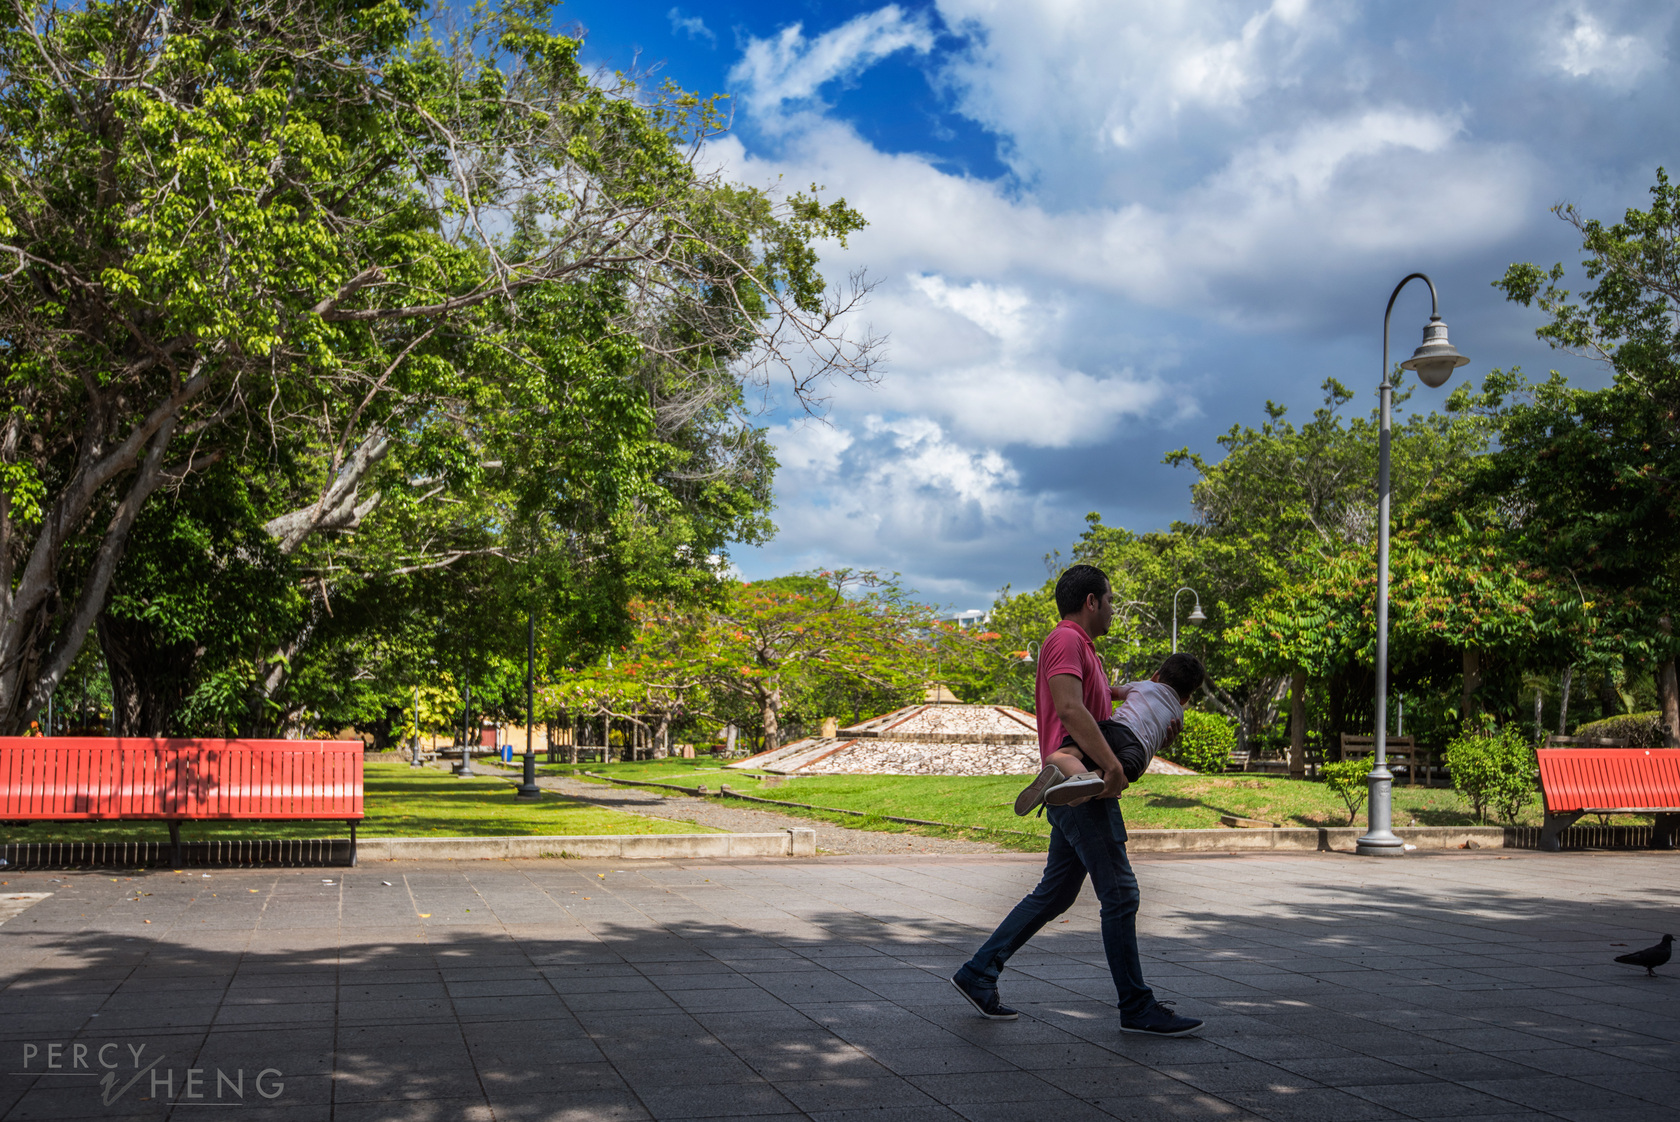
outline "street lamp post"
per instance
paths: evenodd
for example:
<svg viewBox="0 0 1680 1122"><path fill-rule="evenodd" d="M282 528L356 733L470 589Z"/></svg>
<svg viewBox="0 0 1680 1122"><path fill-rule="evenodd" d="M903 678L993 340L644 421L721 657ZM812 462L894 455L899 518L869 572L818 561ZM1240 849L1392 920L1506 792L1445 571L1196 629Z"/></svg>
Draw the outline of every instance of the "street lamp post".
<svg viewBox="0 0 1680 1122"><path fill-rule="evenodd" d="M1172 653L1178 653L1178 597L1185 591L1191 591L1195 600L1192 612L1187 618L1188 622L1198 624L1206 619L1199 602L1199 594L1189 587L1185 586L1176 591L1173 600Z"/></svg>
<svg viewBox="0 0 1680 1122"><path fill-rule="evenodd" d="M413 709L415 733L413 739L410 767L415 768L422 766L420 740L420 711L417 685L413 690Z"/></svg>
<svg viewBox="0 0 1680 1122"><path fill-rule="evenodd" d="M532 800L541 798L541 791L535 780L535 759L533 742L534 710L534 611L528 617L527 699L526 748L524 756L522 781L517 790L516 798Z"/></svg>
<svg viewBox="0 0 1680 1122"><path fill-rule="evenodd" d="M461 760L454 773L459 776L472 776L476 773L472 770L471 752L471 746L469 742L470 730L471 703L470 682L466 682L464 689L464 706L462 736Z"/></svg>
<svg viewBox="0 0 1680 1122"><path fill-rule="evenodd" d="M1431 293L1431 317L1423 332L1422 344L1400 367L1414 371L1424 385L1437 389L1449 379L1454 369L1470 361L1449 343L1447 326L1438 315L1438 297L1432 281L1423 273L1411 273L1396 286L1388 302L1383 323L1382 378L1379 388L1380 410L1378 486L1379 494L1378 558L1374 764L1369 776L1368 831L1356 842L1356 854L1371 856L1395 856L1404 854L1403 842L1392 832L1392 776L1386 765L1387 708L1386 701L1388 669L1387 649L1388 625L1391 394L1389 355L1389 321L1395 301L1405 285L1416 278L1424 281Z"/></svg>

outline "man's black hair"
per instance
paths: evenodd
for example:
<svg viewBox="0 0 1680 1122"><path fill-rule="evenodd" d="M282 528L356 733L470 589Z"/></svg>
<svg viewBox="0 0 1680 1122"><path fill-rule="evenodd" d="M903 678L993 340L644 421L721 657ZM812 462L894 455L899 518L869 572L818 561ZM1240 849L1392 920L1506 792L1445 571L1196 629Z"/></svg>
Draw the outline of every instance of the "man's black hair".
<svg viewBox="0 0 1680 1122"><path fill-rule="evenodd" d="M1062 573L1056 584L1055 599L1061 618L1066 618L1080 611L1084 606L1088 596L1095 596L1100 600L1109 587L1109 582L1103 571L1092 565L1079 564L1070 567Z"/></svg>
<svg viewBox="0 0 1680 1122"><path fill-rule="evenodd" d="M1203 684L1206 674L1203 664L1193 655L1179 651L1169 656L1160 667L1158 673L1159 681L1173 689L1182 698L1190 697Z"/></svg>

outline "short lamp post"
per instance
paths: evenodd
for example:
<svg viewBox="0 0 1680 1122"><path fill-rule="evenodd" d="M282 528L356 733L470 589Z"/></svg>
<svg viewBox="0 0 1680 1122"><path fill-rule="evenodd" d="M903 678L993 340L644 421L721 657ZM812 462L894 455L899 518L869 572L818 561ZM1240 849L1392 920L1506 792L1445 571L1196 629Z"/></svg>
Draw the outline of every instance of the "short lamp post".
<svg viewBox="0 0 1680 1122"><path fill-rule="evenodd" d="M1179 596L1185 591L1191 591L1195 601L1192 611L1187 617L1187 621L1193 624L1199 624L1205 621L1206 617L1201 608L1199 601L1199 593L1186 586L1176 590L1173 601L1172 653L1178 653L1178 604Z"/></svg>
<svg viewBox="0 0 1680 1122"><path fill-rule="evenodd" d="M1431 318L1423 330L1422 343L1401 367L1415 372L1422 384L1435 389L1445 384L1455 368L1470 362L1449 343L1447 327L1438 314L1438 297L1432 281L1421 272L1406 276L1391 293L1383 321L1382 379L1379 387L1380 409L1378 485L1379 497L1374 764L1369 776L1368 830L1356 843L1356 854L1371 856L1396 856L1404 854L1403 842L1392 832L1392 776L1386 765L1388 656L1388 612L1391 414L1392 392L1389 359L1389 323L1394 303L1404 286L1414 279L1422 279L1431 293Z"/></svg>
<svg viewBox="0 0 1680 1122"><path fill-rule="evenodd" d="M461 760L455 769L456 776L471 776L476 775L472 767L470 737L471 700L470 681L464 684L464 705L462 735Z"/></svg>
<svg viewBox="0 0 1680 1122"><path fill-rule="evenodd" d="M523 760L522 782L517 789L516 798L524 800L539 800L542 793L535 780L535 759L533 742L534 708L534 612L528 615L527 701L526 748Z"/></svg>
<svg viewBox="0 0 1680 1122"><path fill-rule="evenodd" d="M420 740L421 717L417 685L413 690L413 711L415 731L412 743L412 751L410 764L411 768L417 768L422 766Z"/></svg>

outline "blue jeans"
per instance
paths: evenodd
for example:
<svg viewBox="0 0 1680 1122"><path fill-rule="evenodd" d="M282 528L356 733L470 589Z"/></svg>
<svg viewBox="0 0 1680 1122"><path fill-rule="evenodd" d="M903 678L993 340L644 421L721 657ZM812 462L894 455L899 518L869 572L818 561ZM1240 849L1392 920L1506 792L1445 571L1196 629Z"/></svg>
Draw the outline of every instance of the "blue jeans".
<svg viewBox="0 0 1680 1122"><path fill-rule="evenodd" d="M1039 885L1014 908L987 941L957 973L964 982L978 989L996 991L998 978L1007 960L1046 924L1073 906L1088 873L1099 901L1102 940L1123 1015L1140 1013L1151 1007L1155 999L1143 976L1135 931L1140 892L1124 848L1127 836L1117 799L1095 799L1078 806L1047 807L1046 813L1052 827L1045 871Z"/></svg>

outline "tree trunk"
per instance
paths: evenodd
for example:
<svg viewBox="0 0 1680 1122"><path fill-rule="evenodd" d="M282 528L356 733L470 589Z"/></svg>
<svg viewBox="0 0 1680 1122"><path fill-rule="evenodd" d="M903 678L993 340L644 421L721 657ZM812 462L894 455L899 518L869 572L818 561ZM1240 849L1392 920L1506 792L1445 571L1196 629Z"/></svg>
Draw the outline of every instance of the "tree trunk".
<svg viewBox="0 0 1680 1122"><path fill-rule="evenodd" d="M763 751L771 751L779 747L779 710L781 702L781 694L778 681L773 680L770 688L762 694Z"/></svg>
<svg viewBox="0 0 1680 1122"><path fill-rule="evenodd" d="M1606 671L1600 678L1598 686L1598 693L1602 719L1619 715L1623 710L1621 698L1610 673Z"/></svg>
<svg viewBox="0 0 1680 1122"><path fill-rule="evenodd" d="M114 736L162 737L178 731L171 727L171 720L188 695L192 671L198 659L196 645L190 640L174 643L160 643L156 629L144 621L115 618L104 612L96 619L96 631L108 670L113 694Z"/></svg>
<svg viewBox="0 0 1680 1122"><path fill-rule="evenodd" d="M1462 654L1462 663L1463 671L1461 701L1461 725L1469 722L1472 716L1472 707L1475 703L1475 693L1482 683L1481 663L1479 653L1476 649L1466 648Z"/></svg>
<svg viewBox="0 0 1680 1122"><path fill-rule="evenodd" d="M1557 735L1562 736L1566 735L1568 709L1573 673L1572 663L1563 670L1560 683L1560 704L1557 727Z"/></svg>
<svg viewBox="0 0 1680 1122"><path fill-rule="evenodd" d="M1293 778L1305 778L1306 717L1305 694L1307 678L1305 671L1296 670L1291 679L1289 775Z"/></svg>
<svg viewBox="0 0 1680 1122"><path fill-rule="evenodd" d="M1660 665L1657 676L1658 680L1660 719L1664 726L1664 746L1669 747L1680 747L1680 680L1675 659L1670 658Z"/></svg>
<svg viewBox="0 0 1680 1122"><path fill-rule="evenodd" d="M1656 675L1659 715L1659 720L1663 726L1663 744L1667 747L1680 747L1680 676L1677 672L1676 659L1671 656L1659 665ZM1659 618L1659 630L1665 638L1672 637L1672 618L1666 614Z"/></svg>
<svg viewBox="0 0 1680 1122"><path fill-rule="evenodd" d="M578 763L578 750L581 739L582 720L574 714L572 722L572 732L571 743L569 747L569 764L575 767Z"/></svg>
<svg viewBox="0 0 1680 1122"><path fill-rule="evenodd" d="M1339 743L1339 737L1344 730L1344 698L1347 685L1346 674L1336 674L1326 681L1327 688L1328 727L1325 731L1325 744Z"/></svg>

